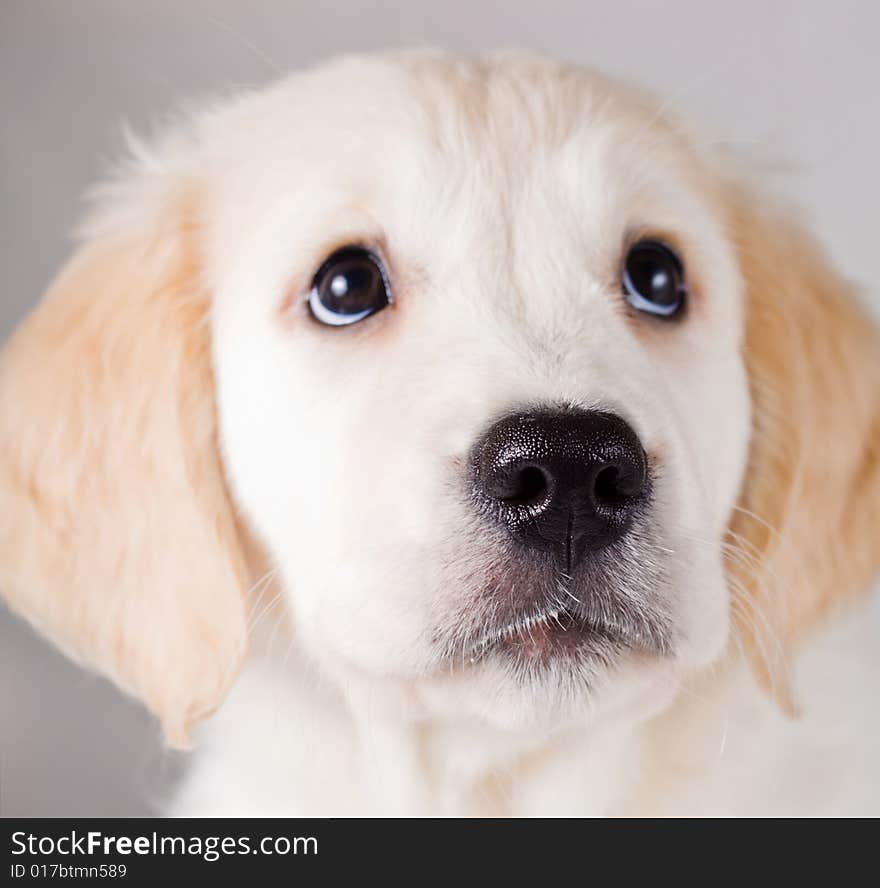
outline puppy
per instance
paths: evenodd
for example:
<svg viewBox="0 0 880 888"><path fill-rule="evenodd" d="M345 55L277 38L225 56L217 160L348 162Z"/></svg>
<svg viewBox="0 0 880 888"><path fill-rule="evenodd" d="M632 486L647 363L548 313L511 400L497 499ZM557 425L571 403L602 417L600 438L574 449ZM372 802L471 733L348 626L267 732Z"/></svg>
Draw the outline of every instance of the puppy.
<svg viewBox="0 0 880 888"><path fill-rule="evenodd" d="M520 54L466 59L424 52L340 60L185 120L98 192L77 253L0 357L0 588L12 607L78 661L107 675L157 715L170 746L203 748L170 811L180 814L422 815L878 813L880 717L870 710L880 684L880 647L870 609L846 623L841 606L866 594L880 562L880 334L847 285L787 210L766 206L731 164L644 94L580 68Z"/></svg>

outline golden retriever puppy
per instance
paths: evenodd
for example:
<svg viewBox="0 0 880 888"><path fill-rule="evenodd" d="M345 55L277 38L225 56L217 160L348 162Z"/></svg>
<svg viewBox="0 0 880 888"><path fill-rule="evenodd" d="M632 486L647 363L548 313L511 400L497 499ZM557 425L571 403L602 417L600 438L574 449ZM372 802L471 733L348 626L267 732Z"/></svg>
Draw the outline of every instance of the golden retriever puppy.
<svg viewBox="0 0 880 888"><path fill-rule="evenodd" d="M9 604L64 650L145 702L174 746L204 745L172 811L183 814L878 814L879 625L865 598L860 617L846 619L840 606L865 594L880 564L880 334L847 285L787 209L766 206L731 164L645 94L575 66L515 53L471 59L421 52L338 60L186 119L99 190L76 254L0 357L0 587Z"/></svg>

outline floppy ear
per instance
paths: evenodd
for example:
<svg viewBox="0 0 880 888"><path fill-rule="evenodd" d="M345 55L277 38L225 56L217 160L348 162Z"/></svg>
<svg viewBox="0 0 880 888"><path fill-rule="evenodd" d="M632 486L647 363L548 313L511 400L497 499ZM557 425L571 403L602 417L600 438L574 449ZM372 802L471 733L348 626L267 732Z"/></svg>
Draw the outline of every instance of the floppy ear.
<svg viewBox="0 0 880 888"><path fill-rule="evenodd" d="M740 633L759 678L789 711L794 708L786 678L786 657L801 638L839 603L864 591L880 567L880 333L848 283L835 272L821 248L780 213L761 209L755 200L740 192L734 199L734 223L747 290L747 326L745 353L753 401L751 449L741 499L730 523L730 540L736 551L727 563L735 586L745 592L736 611Z"/></svg>
<svg viewBox="0 0 880 888"><path fill-rule="evenodd" d="M186 745L190 726L220 703L243 655L246 632L244 593L245 568L218 451L212 372L208 297L200 281L196 197L176 194L144 225L126 225L126 234L103 234L82 247L0 355L0 590L11 606L74 658L97 669L143 701L161 720L169 744Z"/></svg>

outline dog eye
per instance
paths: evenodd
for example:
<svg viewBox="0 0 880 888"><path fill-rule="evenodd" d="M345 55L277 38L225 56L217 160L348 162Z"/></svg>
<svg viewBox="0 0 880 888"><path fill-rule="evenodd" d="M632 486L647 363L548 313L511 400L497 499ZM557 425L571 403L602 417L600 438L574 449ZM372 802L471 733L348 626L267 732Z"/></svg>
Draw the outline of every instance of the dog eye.
<svg viewBox="0 0 880 888"><path fill-rule="evenodd" d="M622 281L627 300L637 310L666 318L676 315L683 308L686 292L683 267L677 255L666 244L653 240L641 240L631 246L625 260Z"/></svg>
<svg viewBox="0 0 880 888"><path fill-rule="evenodd" d="M384 270L376 257L366 249L355 247L346 247L332 254L322 265L315 276L308 299L309 308L314 318L325 325L342 326L356 323L388 306L391 300Z"/></svg>

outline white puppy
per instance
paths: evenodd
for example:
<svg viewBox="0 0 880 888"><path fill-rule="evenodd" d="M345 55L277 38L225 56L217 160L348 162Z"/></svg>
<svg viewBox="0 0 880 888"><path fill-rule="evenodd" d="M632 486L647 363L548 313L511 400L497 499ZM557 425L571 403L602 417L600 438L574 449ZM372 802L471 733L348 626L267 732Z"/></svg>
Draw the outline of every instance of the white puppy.
<svg viewBox="0 0 880 888"><path fill-rule="evenodd" d="M174 810L189 814L430 814L877 813L879 720L868 708L880 685L877 637L869 621L816 634L842 600L866 589L880 562L880 337L845 286L786 211L764 209L721 159L645 95L579 68L518 54L466 60L427 52L337 61L187 120L101 191L78 254L0 357L0 587L12 605L65 649L142 699L162 721L170 744L188 745L193 726L221 707L195 734L204 748Z"/></svg>

